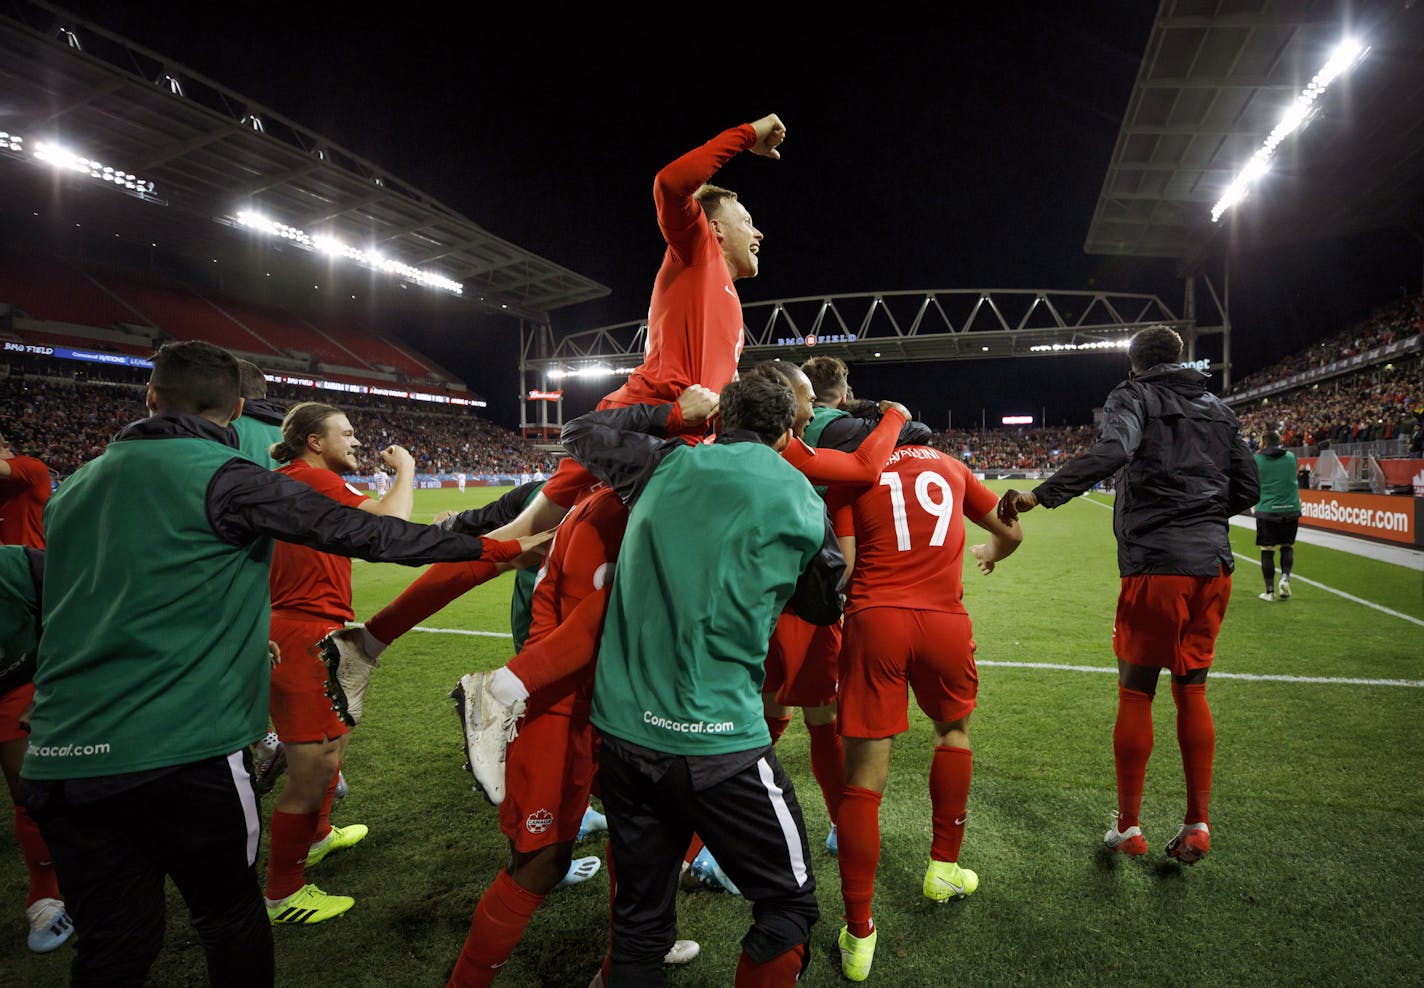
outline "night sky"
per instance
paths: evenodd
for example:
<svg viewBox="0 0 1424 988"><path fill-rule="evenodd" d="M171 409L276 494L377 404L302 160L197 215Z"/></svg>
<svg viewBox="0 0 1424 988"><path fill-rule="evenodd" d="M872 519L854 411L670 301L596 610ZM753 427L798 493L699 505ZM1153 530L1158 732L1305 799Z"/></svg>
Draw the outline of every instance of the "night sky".
<svg viewBox="0 0 1424 988"><path fill-rule="evenodd" d="M69 5L78 13L211 77L379 164L501 237L607 285L612 296L552 314L556 334L642 317L663 247L651 202L652 177L663 164L727 127L776 111L789 128L781 162L740 155L715 180L738 191L765 236L759 278L737 285L745 302L811 294L888 290L1013 287L1157 292L1179 312L1183 293L1170 261L1089 256L1081 249L1157 6L1136 0L1116 3L1020 3L907 27L817 18L814 32L791 35L755 23L756 10L648 24L615 7L588 23L556 20L551 8L500 7L498 20L474 7L449 17L391 6L372 21L353 19L351 6L249 7L166 3ZM1232 258L1235 375L1242 376L1420 286L1421 246L1408 233L1388 231L1343 242L1304 245ZM1097 354L1031 360L853 367L858 394L900 398L935 427L1016 412L1080 424L1125 370L1124 356ZM491 401L490 416L508 426L517 422L516 324L492 316L403 330ZM567 414L587 409L609 386L569 392Z"/></svg>

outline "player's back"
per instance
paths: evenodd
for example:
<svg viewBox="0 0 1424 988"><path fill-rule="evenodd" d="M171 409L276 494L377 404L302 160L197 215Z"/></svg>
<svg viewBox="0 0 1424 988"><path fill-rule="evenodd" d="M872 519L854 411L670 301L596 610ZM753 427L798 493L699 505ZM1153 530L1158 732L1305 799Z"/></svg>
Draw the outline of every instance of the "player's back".
<svg viewBox="0 0 1424 988"><path fill-rule="evenodd" d="M844 511L852 512L856 542L856 558L847 598L847 613L875 605L962 612L962 567L965 542L964 515L967 498L970 518L981 518L995 506L995 497L962 463L936 450L922 446L901 446L893 452L875 484L831 492L832 504L839 513L837 531L844 533Z"/></svg>
<svg viewBox="0 0 1424 988"><path fill-rule="evenodd" d="M540 569L531 600L532 619L527 642L533 643L543 639L571 614L581 601L591 593L608 586L627 522L628 511L611 488L603 487L579 501L561 523L544 564Z"/></svg>

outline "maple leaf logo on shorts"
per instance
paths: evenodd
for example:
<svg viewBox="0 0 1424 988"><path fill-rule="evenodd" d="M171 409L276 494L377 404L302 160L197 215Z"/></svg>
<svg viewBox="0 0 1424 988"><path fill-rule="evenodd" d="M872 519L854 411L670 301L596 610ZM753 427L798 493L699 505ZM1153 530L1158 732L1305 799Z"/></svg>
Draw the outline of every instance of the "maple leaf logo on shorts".
<svg viewBox="0 0 1424 988"><path fill-rule="evenodd" d="M541 834L547 831L554 824L554 816L550 811L541 808L530 814L526 819L525 825L527 830L532 834Z"/></svg>

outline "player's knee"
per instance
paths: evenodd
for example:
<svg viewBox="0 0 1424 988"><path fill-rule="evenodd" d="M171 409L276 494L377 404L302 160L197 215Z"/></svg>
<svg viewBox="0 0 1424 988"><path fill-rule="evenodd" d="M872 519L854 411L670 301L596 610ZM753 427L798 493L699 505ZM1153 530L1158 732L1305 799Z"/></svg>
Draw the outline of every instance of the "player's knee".
<svg viewBox="0 0 1424 988"><path fill-rule="evenodd" d="M820 917L812 883L808 882L806 887L790 895L760 900L754 904L754 924L743 941L743 949L752 961L763 964L794 948L808 943L811 929Z"/></svg>

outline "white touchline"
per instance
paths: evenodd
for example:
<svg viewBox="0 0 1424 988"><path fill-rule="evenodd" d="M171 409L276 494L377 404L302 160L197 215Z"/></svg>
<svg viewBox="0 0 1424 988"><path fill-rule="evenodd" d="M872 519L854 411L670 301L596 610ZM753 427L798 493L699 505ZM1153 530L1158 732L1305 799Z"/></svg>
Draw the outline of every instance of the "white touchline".
<svg viewBox="0 0 1424 988"><path fill-rule="evenodd" d="M462 629L440 628L417 626L410 629L414 631L432 633L512 639L513 635L509 633ZM347 622L346 627L361 627L360 622Z"/></svg>
<svg viewBox="0 0 1424 988"><path fill-rule="evenodd" d="M1255 674L1220 672L1213 670L1209 679L1228 679L1256 681L1336 685L1390 686L1412 688L1424 688L1424 680L1383 679L1332 677L1315 677L1278 674ZM977 667L993 667L1039 669L1090 673L1108 673L1116 675L1118 671L1115 667L1099 666L1076 666L1064 664L981 660L976 662Z"/></svg>
<svg viewBox="0 0 1424 988"><path fill-rule="evenodd" d="M1424 628L1424 620L1390 609L1384 606L1293 573L1291 583L1300 582L1321 589L1351 601ZM1258 561L1238 552L1232 552L1235 557L1258 567L1262 564ZM1111 510L1113 506L1086 496L1080 499Z"/></svg>
<svg viewBox="0 0 1424 988"><path fill-rule="evenodd" d="M1233 673L1213 671L1210 675L1212 679L1232 679L1256 681L1335 685L1389 686L1413 688L1424 688L1424 680L1324 677L1315 677L1290 675ZM1116 668L1103 666L1078 666L1065 664L1007 661L980 660L975 663L979 667L1021 668L1089 673L1117 673ZM420 632L501 638L512 638L511 634L474 630L423 627L418 626L411 630Z"/></svg>

